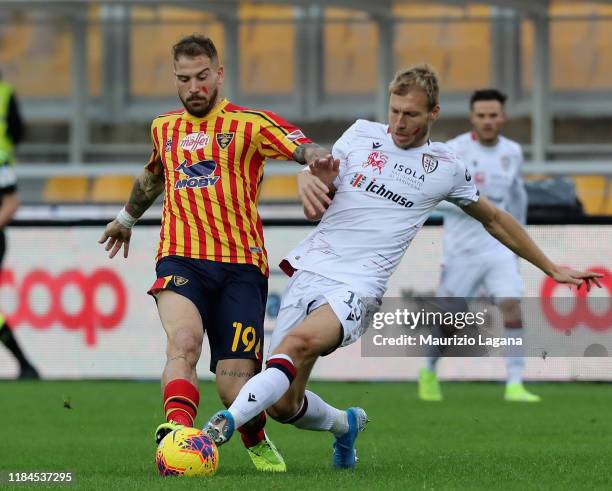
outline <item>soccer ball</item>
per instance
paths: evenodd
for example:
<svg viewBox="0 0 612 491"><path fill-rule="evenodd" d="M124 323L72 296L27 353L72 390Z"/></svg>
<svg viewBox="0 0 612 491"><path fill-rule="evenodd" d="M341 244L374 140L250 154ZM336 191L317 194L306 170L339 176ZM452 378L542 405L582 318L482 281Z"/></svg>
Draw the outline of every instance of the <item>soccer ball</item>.
<svg viewBox="0 0 612 491"><path fill-rule="evenodd" d="M155 459L158 471L161 476L213 476L218 468L218 451L214 442L197 428L182 427L173 431L166 435L157 447Z"/></svg>

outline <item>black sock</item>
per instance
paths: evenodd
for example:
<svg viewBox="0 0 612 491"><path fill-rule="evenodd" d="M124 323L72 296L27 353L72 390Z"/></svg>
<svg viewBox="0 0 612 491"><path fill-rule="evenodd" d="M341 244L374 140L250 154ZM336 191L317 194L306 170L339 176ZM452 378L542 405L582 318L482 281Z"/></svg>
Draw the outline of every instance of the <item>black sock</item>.
<svg viewBox="0 0 612 491"><path fill-rule="evenodd" d="M31 367L31 365L25 356L18 344L17 341L13 335L12 330L6 321L0 326L0 340L13 355L18 362L21 368L27 368Z"/></svg>

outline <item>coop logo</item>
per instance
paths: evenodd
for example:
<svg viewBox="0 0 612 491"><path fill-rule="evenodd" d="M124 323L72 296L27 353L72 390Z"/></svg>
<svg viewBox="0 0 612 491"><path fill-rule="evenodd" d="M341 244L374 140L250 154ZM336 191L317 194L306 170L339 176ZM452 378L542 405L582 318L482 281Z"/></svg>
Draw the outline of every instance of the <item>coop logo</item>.
<svg viewBox="0 0 612 491"><path fill-rule="evenodd" d="M192 133L186 135L181 141L180 146L183 150L190 151L197 151L202 149L208 145L209 141L209 137L206 133L202 132Z"/></svg>
<svg viewBox="0 0 612 491"><path fill-rule="evenodd" d="M370 167L374 170L381 174L384 167L388 161L388 157L383 153L379 151L371 151L366 160L362 165L365 168Z"/></svg>
<svg viewBox="0 0 612 491"><path fill-rule="evenodd" d="M559 298L555 299L553 295L556 288L566 286L556 283L551 277L546 277L542 284L540 293L542 310L552 327L557 330L566 332L582 325L597 331L604 331L612 329L612 273L604 267L594 267L587 270L605 275L599 280L603 288L607 289L607 298L595 297L590 298L590 302L598 301L607 302L607 310L594 312L593 305L590 305L588 294L584 285L580 289L572 288L574 296L573 306L570 311L562 310L559 306Z"/></svg>
<svg viewBox="0 0 612 491"><path fill-rule="evenodd" d="M177 190L187 188L202 188L215 185L220 177L218 176L212 176L217 166L216 162L213 160L204 160L190 164L187 163L185 159L175 170L189 177L177 180L174 185L174 189Z"/></svg>
<svg viewBox="0 0 612 491"><path fill-rule="evenodd" d="M88 275L78 270L67 270L56 275L41 269L29 271L19 282L10 268L0 273L0 287L14 289L17 306L9 318L9 322L16 326L23 324L43 330L57 324L70 331L83 330L86 345L94 347L97 343L99 329L109 331L117 328L124 319L127 305L127 295L126 288L122 280L114 271L104 268L98 268ZM111 293L115 300L110 311L103 307L108 304L101 295L102 290ZM48 307L46 311L41 312L33 307L33 301L41 301L41 294L47 299L45 303ZM76 290L80 299L71 299Z"/></svg>
<svg viewBox="0 0 612 491"><path fill-rule="evenodd" d="M404 196L400 195L385 187L385 184L377 184L375 179L373 179L366 188L366 191L377 195L394 202L403 207L408 208L412 207L414 203Z"/></svg>

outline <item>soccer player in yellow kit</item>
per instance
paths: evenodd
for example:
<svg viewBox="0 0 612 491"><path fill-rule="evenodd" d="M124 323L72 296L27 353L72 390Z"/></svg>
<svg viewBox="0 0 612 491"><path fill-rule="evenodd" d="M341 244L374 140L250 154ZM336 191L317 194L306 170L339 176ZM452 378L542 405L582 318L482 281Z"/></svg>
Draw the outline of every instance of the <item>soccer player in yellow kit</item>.
<svg viewBox="0 0 612 491"><path fill-rule="evenodd" d="M264 319L267 294L268 261L264 244L262 222L256 206L266 159L293 160L303 164L333 161L328 152L305 137L302 131L271 112L239 107L221 96L224 73L213 42L205 36L193 35L182 39L173 48L174 70L178 94L185 108L158 116L152 123L153 152L142 174L137 178L126 206L106 228L101 240L112 258L122 247L127 258L132 227L161 193L165 192L156 270L157 279L149 291L155 298L167 339L167 361L162 377L164 408L167 421L157 429L157 442L178 425L193 426L199 402L196 366L201 354L204 332L208 334L212 356L210 370L215 373L217 390L224 405L229 406L244 384L261 369ZM264 431L266 417L263 411L240 429L243 442L258 470L282 472L286 470L282 457Z"/></svg>

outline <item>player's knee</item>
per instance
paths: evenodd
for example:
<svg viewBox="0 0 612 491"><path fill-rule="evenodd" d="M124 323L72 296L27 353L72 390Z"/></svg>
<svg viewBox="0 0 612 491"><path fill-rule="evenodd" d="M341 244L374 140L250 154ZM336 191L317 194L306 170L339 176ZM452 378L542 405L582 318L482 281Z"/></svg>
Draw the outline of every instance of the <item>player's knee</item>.
<svg viewBox="0 0 612 491"><path fill-rule="evenodd" d="M201 351L203 339L203 336L191 329L186 328L177 330L168 338L168 348L167 352L169 359L178 356L183 356L188 363L195 365L199 358Z"/></svg>
<svg viewBox="0 0 612 491"><path fill-rule="evenodd" d="M301 333L289 333L282 342L277 351L288 355L293 359L294 364L298 366L307 361L308 361L317 356L317 348L315 340L310 336L305 333Z"/></svg>

